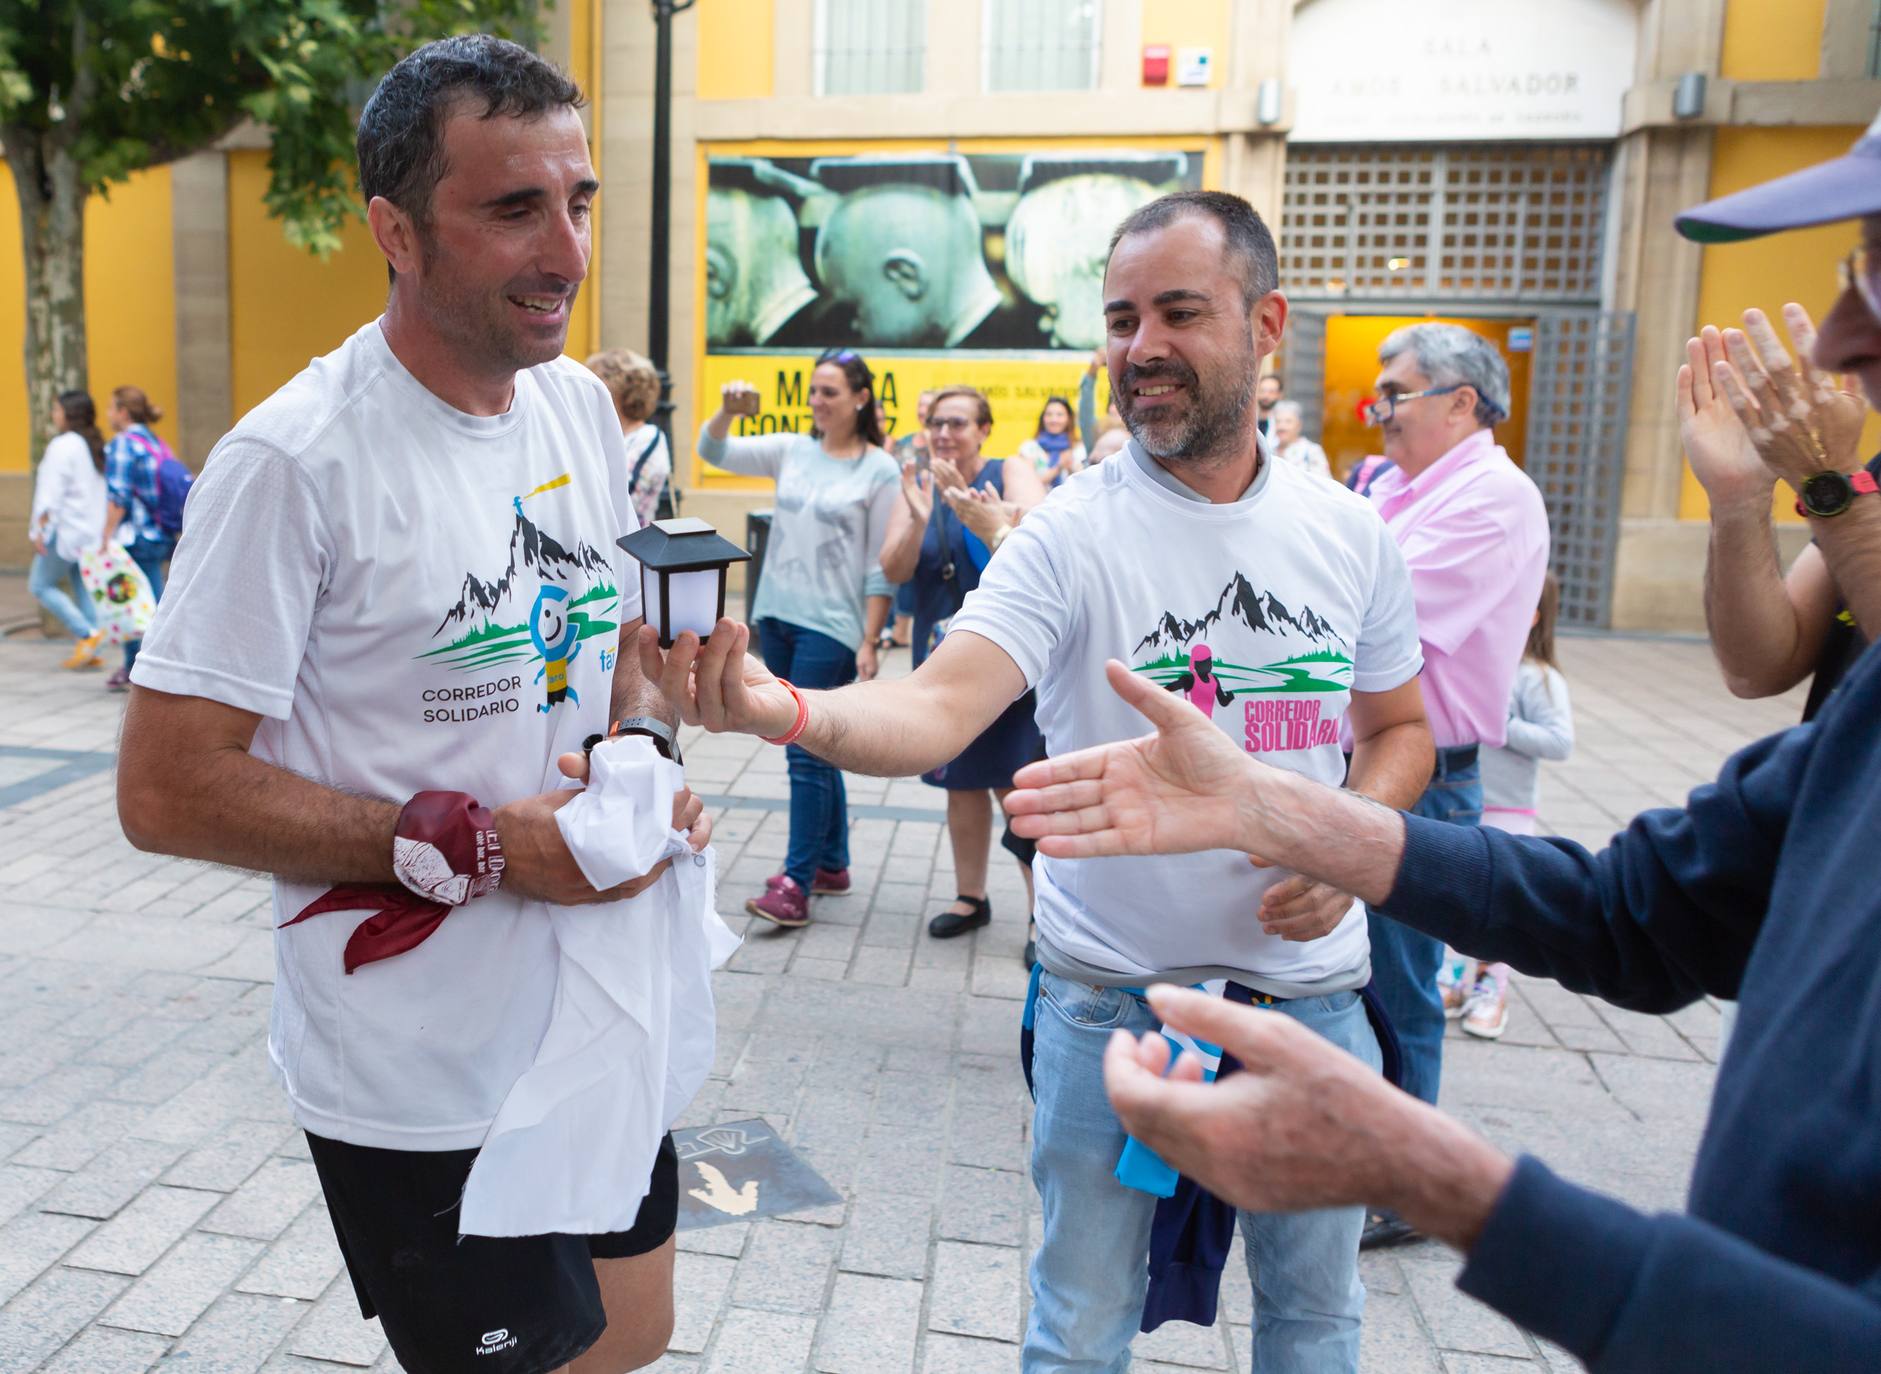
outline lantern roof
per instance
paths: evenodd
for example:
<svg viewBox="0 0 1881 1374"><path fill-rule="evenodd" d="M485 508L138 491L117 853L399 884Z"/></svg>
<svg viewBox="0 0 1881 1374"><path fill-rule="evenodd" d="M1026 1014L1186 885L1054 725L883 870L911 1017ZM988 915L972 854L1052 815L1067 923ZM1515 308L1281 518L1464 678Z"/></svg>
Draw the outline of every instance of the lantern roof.
<svg viewBox="0 0 1881 1374"><path fill-rule="evenodd" d="M680 517L653 522L619 539L616 544L645 566L661 572L679 572L726 565L751 559L751 553L721 536L708 522L692 517Z"/></svg>

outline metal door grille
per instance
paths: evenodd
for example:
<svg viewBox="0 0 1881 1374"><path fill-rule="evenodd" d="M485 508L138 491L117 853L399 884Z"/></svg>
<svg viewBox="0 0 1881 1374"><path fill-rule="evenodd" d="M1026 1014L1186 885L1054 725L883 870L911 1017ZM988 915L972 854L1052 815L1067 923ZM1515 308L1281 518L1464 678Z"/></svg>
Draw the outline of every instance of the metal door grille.
<svg viewBox="0 0 1881 1374"><path fill-rule="evenodd" d="M1400 299L1595 304L1601 295L1602 240L1609 175L1609 150L1603 146L1505 145L1380 149L1307 145L1287 149L1280 245L1282 286L1292 300Z"/></svg>
<svg viewBox="0 0 1881 1374"><path fill-rule="evenodd" d="M1321 438L1325 365L1327 315L1315 310L1297 310L1290 313L1282 343L1283 363L1280 370L1286 399L1297 402L1302 407L1304 435L1317 443Z"/></svg>
<svg viewBox="0 0 1881 1374"><path fill-rule="evenodd" d="M1621 501L1634 337L1632 312L1550 311L1537 317L1531 377L1525 467L1542 494L1550 516L1551 565L1561 584L1560 620L1565 624L1602 629L1608 624Z"/></svg>

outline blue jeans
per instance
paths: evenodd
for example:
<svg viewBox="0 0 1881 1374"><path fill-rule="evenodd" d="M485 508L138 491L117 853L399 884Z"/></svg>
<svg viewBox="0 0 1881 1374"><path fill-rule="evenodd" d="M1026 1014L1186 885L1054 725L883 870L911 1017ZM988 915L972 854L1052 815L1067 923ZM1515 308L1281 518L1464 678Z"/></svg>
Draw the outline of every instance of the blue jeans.
<svg viewBox="0 0 1881 1374"><path fill-rule="evenodd" d="M1368 916L1374 988L1398 1036L1402 1053L1402 1088L1427 1103L1436 1104L1439 1092L1445 1019L1437 978L1444 954L1444 942L1372 910ZM1439 774L1410 810L1414 815L1471 827L1480 824L1483 799L1479 763L1447 770L1442 767L1440 750Z"/></svg>
<svg viewBox="0 0 1881 1374"><path fill-rule="evenodd" d="M175 539L144 540L140 538L126 550L150 583L153 601L160 601L164 585L164 569L173 555L176 545ZM141 644L141 639L126 642L124 649L124 670L127 674L135 663Z"/></svg>
<svg viewBox="0 0 1881 1374"><path fill-rule="evenodd" d="M1139 1035L1159 1025L1143 1000L1124 990L1083 985L1042 972L1034 1041L1033 1179L1043 1202L1044 1236L1030 1269L1033 1301L1022 1358L1023 1374L1121 1374L1129 1365L1129 1344L1138 1331L1148 1284L1146 1267L1156 1198L1118 1183L1112 1173L1127 1138L1105 1095L1101 1063L1107 1040L1118 1027ZM1353 1207L1292 1214L1244 1213L1239 1218L1254 1295L1253 1367L1263 1374L1350 1374L1357 1370L1364 1291L1356 1268L1364 1209ZM1272 1010L1290 1015L1376 1070L1381 1062L1379 1047L1357 992L1277 1003Z"/></svg>
<svg viewBox="0 0 1881 1374"><path fill-rule="evenodd" d="M77 638L82 639L91 635L96 629L91 600L84 587L76 563L69 562L52 551L34 556L29 575L29 589L34 597Z"/></svg>
<svg viewBox="0 0 1881 1374"><path fill-rule="evenodd" d="M849 862L846 792L841 771L794 744L785 747L790 788L789 838L784 871L808 893L816 870L846 869ZM855 651L825 634L768 616L757 623L764 664L776 675L803 689L831 689L855 680L857 668Z"/></svg>

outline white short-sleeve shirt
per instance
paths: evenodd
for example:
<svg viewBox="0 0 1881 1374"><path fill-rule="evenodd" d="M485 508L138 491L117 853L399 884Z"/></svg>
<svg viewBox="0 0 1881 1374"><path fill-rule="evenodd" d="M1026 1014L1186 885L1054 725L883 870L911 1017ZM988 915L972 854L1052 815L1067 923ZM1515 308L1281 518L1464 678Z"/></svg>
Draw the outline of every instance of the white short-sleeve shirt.
<svg viewBox="0 0 1881 1374"><path fill-rule="evenodd" d="M1353 691L1386 692L1415 678L1422 662L1408 576L1397 546L1369 503L1343 488L1270 460L1242 499L1222 505L1187 499L1151 479L1133 450L1070 478L1006 540L950 627L983 636L1006 650L1038 693L1037 719L1052 755L1143 735L1149 725L1109 689L1103 667L1113 657L1203 710L1249 754L1334 786L1344 779L1340 731ZM1263 890L1284 874L1251 866L1245 854L1216 851L1192 855L1037 861L1037 919L1043 941L1086 965L1136 979L1175 969L1223 968L1293 988L1362 980L1370 956L1363 907L1357 902L1335 930L1315 942L1289 942L1262 933L1257 913Z"/></svg>
<svg viewBox="0 0 1881 1374"><path fill-rule="evenodd" d="M251 747L256 757L329 786L400 803L422 789L465 791L490 808L559 786L556 758L607 727L620 624L640 616L637 566L615 541L635 528L623 442L605 386L566 357L519 373L510 411L492 418L464 415L425 389L393 356L376 321L310 366L242 420L214 449L188 500L186 533L132 680L157 691L211 699L264 717ZM417 1151L475 1147L514 1081L533 1061L554 997L557 957L544 906L499 892L458 909L418 948L344 974L341 950L364 913L328 913L276 932L277 976L269 1050L305 1129L357 1144ZM278 928L326 889L276 879L273 912Z"/></svg>

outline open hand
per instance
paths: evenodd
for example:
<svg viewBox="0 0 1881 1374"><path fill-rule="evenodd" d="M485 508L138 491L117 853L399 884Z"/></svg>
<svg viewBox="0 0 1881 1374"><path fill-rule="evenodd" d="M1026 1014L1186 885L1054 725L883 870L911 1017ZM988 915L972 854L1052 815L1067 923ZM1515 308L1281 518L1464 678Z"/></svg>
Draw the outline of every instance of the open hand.
<svg viewBox="0 0 1881 1374"><path fill-rule="evenodd" d="M1688 362L1680 367L1677 376L1677 400L1681 440L1693 472L1716 508L1744 505L1767 511L1775 479L1752 443L1748 429L1717 380L1719 369L1734 371L1726 357L1722 333L1708 325L1687 343Z"/></svg>
<svg viewBox="0 0 1881 1374"><path fill-rule="evenodd" d="M796 721L796 698L747 649L751 632L746 625L721 617L703 646L691 631L681 633L670 650L661 651L658 633L652 626L642 626L637 641L643 675L658 688L686 724L702 726L711 733L736 732L771 738L785 734Z"/></svg>
<svg viewBox="0 0 1881 1374"><path fill-rule="evenodd" d="M902 493L911 513L921 525L925 525L932 516L934 497L932 480L914 461L902 464Z"/></svg>
<svg viewBox="0 0 1881 1374"><path fill-rule="evenodd" d="M1860 466L1859 439L1867 408L1860 394L1840 387L1811 363L1817 335L1807 312L1798 304L1784 306L1785 324L1799 356L1793 361L1767 317L1758 309L1744 312L1744 330L1728 329L1722 334L1727 363L1713 364L1713 383L1725 393L1770 472L1797 489L1811 476L1825 470L1852 472Z"/></svg>
<svg viewBox="0 0 1881 1374"><path fill-rule="evenodd" d="M1156 726L1155 733L1036 762L1019 771L1005 805L1016 834L1037 840L1039 851L1056 859L1245 848L1250 827L1237 800L1248 792L1251 779L1286 776L1247 757L1205 714L1113 659L1105 668L1112 689Z"/></svg>

